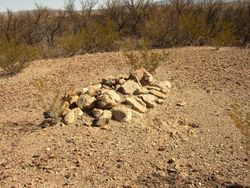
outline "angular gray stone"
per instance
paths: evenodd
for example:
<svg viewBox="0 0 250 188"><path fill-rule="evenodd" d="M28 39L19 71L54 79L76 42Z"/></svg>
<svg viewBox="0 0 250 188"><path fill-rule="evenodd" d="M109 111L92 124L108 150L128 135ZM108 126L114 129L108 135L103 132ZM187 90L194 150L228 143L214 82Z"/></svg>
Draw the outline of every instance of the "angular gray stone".
<svg viewBox="0 0 250 188"><path fill-rule="evenodd" d="M93 108L96 100L96 98L87 94L83 94L85 95L81 95L78 99L76 104L79 108L84 109L89 109Z"/></svg>
<svg viewBox="0 0 250 188"><path fill-rule="evenodd" d="M151 94L159 98L164 99L168 97L167 95L159 91L154 90L150 90L149 93L150 94Z"/></svg>
<svg viewBox="0 0 250 188"><path fill-rule="evenodd" d="M140 97L141 97L143 101L146 105L147 108L153 108L157 105L156 104L157 97L153 95L149 94L143 94L145 95L140 95Z"/></svg>
<svg viewBox="0 0 250 188"><path fill-rule="evenodd" d="M129 80L125 82L122 86L122 90L124 94L132 94L138 89L141 87L139 84L132 80Z"/></svg>
<svg viewBox="0 0 250 188"><path fill-rule="evenodd" d="M127 97L125 103L131 106L132 108L133 109L137 111L142 113L146 112L146 104L141 100L137 98L131 97Z"/></svg>
<svg viewBox="0 0 250 188"><path fill-rule="evenodd" d="M113 115L113 118L119 122L130 122L132 118L132 111L131 109L121 105L119 106L118 106L111 110Z"/></svg>
<svg viewBox="0 0 250 188"><path fill-rule="evenodd" d="M99 126L103 126L107 124L111 120L112 116L112 112L109 110L103 110L103 112L101 116L97 118L96 125Z"/></svg>
<svg viewBox="0 0 250 188"><path fill-rule="evenodd" d="M105 78L102 79L102 84L107 86L110 87L114 86L116 83L116 79L112 76Z"/></svg>

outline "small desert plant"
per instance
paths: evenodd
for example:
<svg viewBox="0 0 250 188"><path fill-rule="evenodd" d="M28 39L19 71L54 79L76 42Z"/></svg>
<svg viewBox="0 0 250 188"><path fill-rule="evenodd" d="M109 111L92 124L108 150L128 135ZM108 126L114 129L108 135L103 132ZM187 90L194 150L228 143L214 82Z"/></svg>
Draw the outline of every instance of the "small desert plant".
<svg viewBox="0 0 250 188"><path fill-rule="evenodd" d="M160 53L154 52L149 50L149 43L145 42L142 46L143 46L142 49L137 52L125 52L124 54L127 59L127 63L131 65L132 65L133 69L137 69L143 67L151 73L154 73L156 69L160 64L160 62L165 61L167 57L167 54L164 52Z"/></svg>
<svg viewBox="0 0 250 188"><path fill-rule="evenodd" d="M0 67L8 74L15 74L19 72L28 65L29 62L37 58L39 54L37 50L34 48L30 46L28 46L12 43L4 41L0 41Z"/></svg>
<svg viewBox="0 0 250 188"><path fill-rule="evenodd" d="M31 84L34 88L34 90L33 97L42 108L53 112L54 114L58 113L62 105L65 101L63 100L63 96L65 96L67 92L65 85L66 82L69 75L69 73L65 73L64 71L60 71L56 73L58 74L44 76L44 77L35 78L31 83ZM66 70L70 70L70 66L68 66ZM69 91L73 90L72 86L71 88L70 86Z"/></svg>

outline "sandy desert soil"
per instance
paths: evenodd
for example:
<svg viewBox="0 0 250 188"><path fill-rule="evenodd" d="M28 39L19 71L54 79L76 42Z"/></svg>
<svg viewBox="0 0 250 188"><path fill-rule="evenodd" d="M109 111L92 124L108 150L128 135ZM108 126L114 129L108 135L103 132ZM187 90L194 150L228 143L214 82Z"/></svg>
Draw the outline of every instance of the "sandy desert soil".
<svg viewBox="0 0 250 188"><path fill-rule="evenodd" d="M230 105L238 104L244 113L249 112L250 90L250 50L237 48L222 48L218 50L208 47L189 47L164 50L169 53L169 59L156 70L155 79L160 80L170 80L174 86L170 95L165 103L147 111L143 118L135 119L129 124L123 124L113 121L108 129L71 125L62 127L56 126L42 129L37 126L43 118L42 113L53 100L54 79L63 78L64 82L61 87L79 89L92 83L97 83L102 78L111 75L115 76L120 74L125 75L129 73L130 67L124 63L122 52L85 55L65 59L43 60L33 62L30 66L14 77L0 78L0 187L98 187L224 187L230 184L238 183L246 186L250 185L249 164L249 154L246 148L247 140L234 125L228 114L232 110ZM45 101L41 101L36 97L38 91L33 82L38 80L43 80L46 84L47 89L44 94ZM178 102L186 102L185 106L177 106Z"/></svg>

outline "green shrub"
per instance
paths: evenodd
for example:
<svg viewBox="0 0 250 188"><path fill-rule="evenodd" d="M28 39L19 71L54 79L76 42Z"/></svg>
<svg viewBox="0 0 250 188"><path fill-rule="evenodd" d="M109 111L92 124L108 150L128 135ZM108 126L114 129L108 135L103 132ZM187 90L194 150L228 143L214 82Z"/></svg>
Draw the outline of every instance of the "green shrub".
<svg viewBox="0 0 250 188"><path fill-rule="evenodd" d="M216 27L215 30L216 34L212 41L212 45L219 46L231 46L235 44L236 44L236 39L232 25L228 22L220 20L219 19L216 23Z"/></svg>
<svg viewBox="0 0 250 188"><path fill-rule="evenodd" d="M19 72L28 65L29 62L37 58L38 58L39 53L37 52L39 51L30 46L21 45L19 44L11 43L4 41L0 41L0 67L8 74L15 74Z"/></svg>
<svg viewBox="0 0 250 188"><path fill-rule="evenodd" d="M209 24L207 24L206 19L207 18L203 15L193 15L192 13L188 13L181 16L180 17L180 21L181 27L180 31L181 31L184 42L184 44L191 44L189 43L199 44L201 41L202 39L202 43L206 43L208 42L210 38L209 35L211 31L211 28Z"/></svg>
<svg viewBox="0 0 250 188"><path fill-rule="evenodd" d="M91 38L92 43L90 44L92 52L93 51L111 51L116 49L115 42L116 41L119 39L119 34L120 33L116 32L115 27L113 23L110 19L104 19L103 23L100 23L94 22L91 24L89 26L88 32Z"/></svg>
<svg viewBox="0 0 250 188"><path fill-rule="evenodd" d="M119 38L119 34L115 31L113 23L109 20L105 19L104 24L102 24L95 22L91 23L88 27L88 29L83 29L78 33L74 35L66 33L64 36L59 39L59 45L67 56L72 56L78 53L81 54L88 52L105 51L110 51L115 49L115 41Z"/></svg>
<svg viewBox="0 0 250 188"><path fill-rule="evenodd" d="M62 49L65 55L68 56L72 56L78 53L79 51L85 49L89 42L90 44L90 37L86 31L84 30L83 30L77 34L73 35L71 34L67 34L67 33L59 39L59 45Z"/></svg>
<svg viewBox="0 0 250 188"><path fill-rule="evenodd" d="M151 51L149 51L148 43L146 42L145 42L141 50L137 52L125 52L124 54L127 59L127 63L131 65L134 69L138 69L142 67L143 67L151 73L154 73L156 69L160 64L160 62L165 61L166 61L167 57L167 55L165 52L159 53Z"/></svg>

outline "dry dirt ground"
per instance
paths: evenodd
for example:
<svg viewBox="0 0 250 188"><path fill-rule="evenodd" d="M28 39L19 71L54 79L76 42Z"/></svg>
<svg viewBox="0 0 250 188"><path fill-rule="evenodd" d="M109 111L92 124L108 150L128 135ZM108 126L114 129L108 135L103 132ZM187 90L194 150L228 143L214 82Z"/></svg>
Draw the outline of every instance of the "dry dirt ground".
<svg viewBox="0 0 250 188"><path fill-rule="evenodd" d="M60 87L79 89L92 83L97 83L102 78L111 75L115 76L120 74L125 75L129 73L130 67L124 62L123 53L108 53L77 56L71 58L35 61L18 75L0 80L0 187L82 187L188 187L224 187L235 182L246 186L250 185L249 164L249 154L246 148L246 139L227 114L232 110L230 105L238 103L244 114L249 111L250 91L250 49L222 48L218 50L208 47L188 47L165 50L169 53L169 59L156 70L155 79L160 80L171 80L173 87L170 96L165 103L147 111L143 118L135 119L129 124L123 124L112 121L108 130L95 127L87 127L82 125L56 126L42 129L37 126L43 119L42 113L53 100L53 89L57 78L65 81ZM44 82L46 87L43 91L44 100L39 100L36 84L39 80ZM186 102L185 106L178 106L178 102Z"/></svg>

